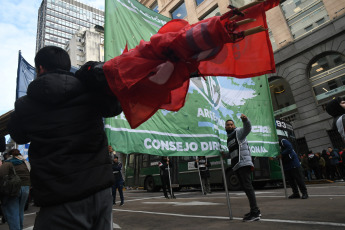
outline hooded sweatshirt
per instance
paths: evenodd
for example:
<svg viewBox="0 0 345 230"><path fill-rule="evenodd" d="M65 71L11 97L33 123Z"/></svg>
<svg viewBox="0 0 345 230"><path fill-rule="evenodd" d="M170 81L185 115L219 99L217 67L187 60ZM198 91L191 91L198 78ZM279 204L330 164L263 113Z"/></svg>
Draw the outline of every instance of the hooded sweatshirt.
<svg viewBox="0 0 345 230"><path fill-rule="evenodd" d="M71 73L63 71L55 71L43 74L30 83L26 95L18 99L15 104L15 110L11 117L8 127L11 137L19 144L31 143L29 149L29 157L32 168L31 173L31 180L36 204L40 206L49 206L83 199L111 186L113 182L112 166L108 151L108 141L104 130L103 117L117 116L122 110L115 97L104 93L90 91Z"/></svg>

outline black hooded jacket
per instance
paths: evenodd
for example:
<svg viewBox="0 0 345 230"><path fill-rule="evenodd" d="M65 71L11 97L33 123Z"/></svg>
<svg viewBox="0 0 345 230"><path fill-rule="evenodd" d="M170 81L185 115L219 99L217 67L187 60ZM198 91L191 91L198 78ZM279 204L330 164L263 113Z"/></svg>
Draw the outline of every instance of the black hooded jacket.
<svg viewBox="0 0 345 230"><path fill-rule="evenodd" d="M104 93L90 92L72 73L61 71L46 73L37 78L29 85L26 96L19 98L15 104L15 109L8 126L11 137L19 144L30 143L29 152L29 159L32 167L31 178L35 201L40 206L47 206L82 199L110 186L113 182L112 167L108 152L108 143L104 128L102 117L108 117L117 115L123 111L115 96L109 96Z"/></svg>

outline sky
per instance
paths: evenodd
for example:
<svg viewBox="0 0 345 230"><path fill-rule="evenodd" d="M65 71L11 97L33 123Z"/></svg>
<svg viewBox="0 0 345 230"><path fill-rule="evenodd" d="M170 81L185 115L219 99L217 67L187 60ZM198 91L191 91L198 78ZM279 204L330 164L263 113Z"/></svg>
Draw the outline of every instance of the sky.
<svg viewBox="0 0 345 230"><path fill-rule="evenodd" d="M38 10L42 1L43 0L1 0L0 9L0 115L14 108L16 84L18 61L18 54L20 49L23 57L27 61L34 67L34 60L36 45L37 22L38 14ZM104 10L104 0L78 0L80 2L99 9Z"/></svg>

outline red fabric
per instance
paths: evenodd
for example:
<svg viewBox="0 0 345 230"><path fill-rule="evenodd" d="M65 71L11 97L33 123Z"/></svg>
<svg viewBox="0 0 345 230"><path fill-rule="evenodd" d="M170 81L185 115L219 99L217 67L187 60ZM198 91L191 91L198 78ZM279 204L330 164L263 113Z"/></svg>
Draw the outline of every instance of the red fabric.
<svg viewBox="0 0 345 230"><path fill-rule="evenodd" d="M135 48L106 62L103 68L110 87L121 103L125 115L131 127L135 128L147 120L159 109L166 109L172 111L176 111L183 107L188 89L190 74L197 71L206 76L224 76L247 77L257 76L266 73L274 72L274 63L273 54L267 32L263 32L249 36L240 42L233 44L229 44L232 40L224 26L226 18L222 22L220 17L212 17L190 26L185 20L172 20L160 29L156 35L152 36L149 42L143 41ZM268 3L258 5L249 9L245 17L254 17L258 20L254 23L250 23L244 27L240 26L239 30L255 27L257 25L263 25L267 27L265 19L265 9L279 0L269 0ZM152 80L157 71L157 67L169 61L173 63L174 69L169 78L164 84L158 84Z"/></svg>

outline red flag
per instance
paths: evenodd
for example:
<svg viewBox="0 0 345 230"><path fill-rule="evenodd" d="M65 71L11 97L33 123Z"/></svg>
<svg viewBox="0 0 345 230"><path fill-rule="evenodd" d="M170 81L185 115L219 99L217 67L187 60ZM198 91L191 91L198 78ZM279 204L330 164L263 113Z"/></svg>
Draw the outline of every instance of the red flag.
<svg viewBox="0 0 345 230"><path fill-rule="evenodd" d="M184 105L189 83L190 74L197 71L204 76L221 76L252 77L275 71L273 53L267 31L245 37L242 41L234 43L232 38L224 25L227 19L219 17L212 17L190 26L185 20L172 20L160 29L156 35L152 36L149 42L143 41L135 48L105 63L103 68L110 87L121 103L125 115L131 127L135 128L147 120L159 109L166 109L172 111L177 111ZM264 11L278 4L280 0L268 0L268 1L248 9L245 17L240 17L240 21L246 18L256 18L255 22L240 26L235 32L261 25L267 28Z"/></svg>

